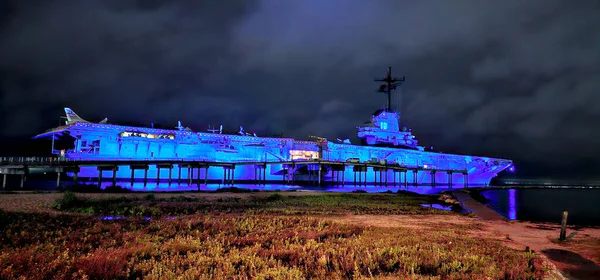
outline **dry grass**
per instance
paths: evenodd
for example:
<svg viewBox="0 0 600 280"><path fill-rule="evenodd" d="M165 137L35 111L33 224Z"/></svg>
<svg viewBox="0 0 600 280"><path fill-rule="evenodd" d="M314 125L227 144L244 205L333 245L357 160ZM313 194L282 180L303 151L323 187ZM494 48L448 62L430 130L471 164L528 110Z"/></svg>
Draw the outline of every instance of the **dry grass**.
<svg viewBox="0 0 600 280"><path fill-rule="evenodd" d="M105 221L88 217L44 214L11 214L3 214L3 231L0 250L0 278L12 279L22 277L29 279L59 278L64 279L88 277L93 279L128 278L171 279L177 277L192 279L258 278L263 279L345 279L367 277L384 278L388 277L424 279L434 278L451 279L537 279L545 273L541 260L533 254L516 251L491 240L472 238L453 228L436 231L398 228L369 227L345 224L306 216L281 216L246 214L228 214L192 215L169 219L146 220L136 219Z"/></svg>
<svg viewBox="0 0 600 280"><path fill-rule="evenodd" d="M417 207L423 198L387 194L382 196L397 196L381 203L368 195L358 194L322 197L320 193L283 192L273 198L272 193L250 193L154 194L154 199L145 198L146 194L77 194L78 198L104 201L108 197L118 205L125 202L113 198L124 197L136 205L161 205L150 222L140 218L111 221L103 221L87 214L68 215L48 208L63 194L15 194L0 196L0 208L10 212L1 214L0 227L0 279L24 276L28 279L54 278L133 278L137 277L169 279L176 275L191 278L232 278L293 279L311 277L317 279L342 279L355 277L432 279L515 279L547 277L561 277L539 253L549 248L569 248L585 257L594 256L594 240L600 240L600 230L580 229L570 243L552 243L553 232L530 223L481 222L476 219L454 214L432 214L431 209ZM165 219L172 211L179 215L174 219ZM537 253L524 253L525 244ZM98 209L98 213L115 208L110 206ZM561 268L568 271L569 267L553 260ZM217 206L205 212L207 205ZM232 209L235 204L244 206Z"/></svg>

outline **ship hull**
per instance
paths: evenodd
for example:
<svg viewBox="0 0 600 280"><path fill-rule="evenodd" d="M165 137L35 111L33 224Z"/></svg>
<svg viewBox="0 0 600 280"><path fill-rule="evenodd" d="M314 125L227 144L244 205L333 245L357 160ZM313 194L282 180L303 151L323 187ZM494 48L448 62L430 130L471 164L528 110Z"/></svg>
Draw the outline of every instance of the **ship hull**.
<svg viewBox="0 0 600 280"><path fill-rule="evenodd" d="M153 162L162 161L238 163L230 174L237 183L258 183L259 178L273 183L292 182L291 168L283 163L317 160L324 162L342 163L346 165L344 171L331 171L331 165L323 164L320 177L318 173L318 164L303 164L303 168L297 166L293 173L293 184L342 184L355 184L356 173L356 184L369 185L378 184L403 185L406 177L406 183L412 185L447 185L451 182L455 185L464 185L467 179L469 185L487 185L498 173L512 165L510 160L463 155L447 154L399 148L379 147L296 140L291 138L274 138L232 135L133 127L105 124L76 123L57 130L51 133L68 133L74 139L74 148L63 153L66 158L81 161L122 161L114 175L115 180L130 182L132 175L135 182L143 181L145 176L147 182L168 182L170 172L172 181L188 182L190 178L198 181L197 168L188 176L188 167L183 165L179 174L179 165L175 164L170 171L163 167L159 171ZM401 166L407 169L406 173L390 171L377 173L371 166L359 173L352 167L356 162L376 164L380 166ZM224 180L224 168L219 166L211 166L207 173L201 168L200 181L218 182ZM96 179L101 176L96 166L82 166L78 174L79 178ZM127 161L145 161L148 165L147 175L140 169L132 171ZM101 180L111 182L113 177L112 171L103 171ZM269 162L265 170L257 170L261 162Z"/></svg>

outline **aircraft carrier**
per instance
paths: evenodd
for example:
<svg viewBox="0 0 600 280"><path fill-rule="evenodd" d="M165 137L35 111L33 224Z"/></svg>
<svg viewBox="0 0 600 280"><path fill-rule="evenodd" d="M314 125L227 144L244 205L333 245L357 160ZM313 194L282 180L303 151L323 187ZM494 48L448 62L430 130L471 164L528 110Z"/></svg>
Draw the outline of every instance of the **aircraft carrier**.
<svg viewBox="0 0 600 280"><path fill-rule="evenodd" d="M378 91L387 95L387 106L374 112L368 121L355 128L361 143L354 144L347 140L331 141L321 137L313 137L309 141L280 137L264 137L245 132L241 126L238 134L225 134L222 126L203 132L196 132L179 124L173 129L126 126L108 123L107 118L97 123L86 121L69 108L65 108L66 122L33 138L52 138L54 153L60 157L78 161L178 161L182 162L179 167L189 168L188 162L238 163L233 173L236 181L253 180L256 172L250 163L269 163L264 171L266 181L281 181L282 173L292 173L299 183L303 177L311 176L311 164L297 164L290 170L289 163L309 161L342 163L352 165L367 163L383 166L407 167L404 177L414 178L409 182L418 185L430 185L436 182L449 182L462 185L467 180L470 185L486 185L500 172L506 169L513 170L514 166L511 160L469 155L449 154L428 150L418 145L418 141L409 128L400 128L399 113L391 109L391 94L404 82L404 78L393 78L390 66L384 79L375 79L380 85ZM145 175L143 170L133 170L127 166L120 166L115 173L116 178L127 180L131 177L168 178L170 171L151 166ZM372 183L377 180L396 181L395 172L376 173L376 168L365 165L366 183ZM319 171L320 181L327 182L333 180L339 182L340 170L326 169ZM210 180L218 180L224 177L225 168L210 168L202 175ZM78 178L98 178L99 168L82 166ZM54 139L64 139L72 139L73 143L71 149L55 150ZM199 177L200 168L182 172L182 179ZM341 171L345 182L352 184L353 170L348 168ZM427 169L434 172L421 172Z"/></svg>

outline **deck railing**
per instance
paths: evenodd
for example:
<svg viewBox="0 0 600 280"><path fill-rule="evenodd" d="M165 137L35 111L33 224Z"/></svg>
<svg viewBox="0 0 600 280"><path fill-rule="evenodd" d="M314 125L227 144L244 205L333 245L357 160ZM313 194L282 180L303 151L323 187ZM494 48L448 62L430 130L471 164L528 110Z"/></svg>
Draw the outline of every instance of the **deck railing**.
<svg viewBox="0 0 600 280"><path fill-rule="evenodd" d="M3 164L14 164L33 163L37 163L41 164L48 163L67 162L74 161L74 160L66 158L54 157L0 157L0 163Z"/></svg>

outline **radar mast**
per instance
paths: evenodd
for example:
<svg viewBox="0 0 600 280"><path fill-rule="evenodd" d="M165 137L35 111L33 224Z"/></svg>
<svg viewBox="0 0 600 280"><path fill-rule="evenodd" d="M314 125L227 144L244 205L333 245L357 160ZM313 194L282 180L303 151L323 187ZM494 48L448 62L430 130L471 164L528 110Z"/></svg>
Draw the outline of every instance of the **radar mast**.
<svg viewBox="0 0 600 280"><path fill-rule="evenodd" d="M391 96L392 92L396 90L397 86L401 85L405 80L405 75L401 78L392 77L392 72L391 67L392 66L388 67L388 71L386 77L382 79L376 79L373 81L380 82L384 82L384 84L380 85L380 86L377 92L381 92L387 94L387 104L386 111L392 111L391 108Z"/></svg>

